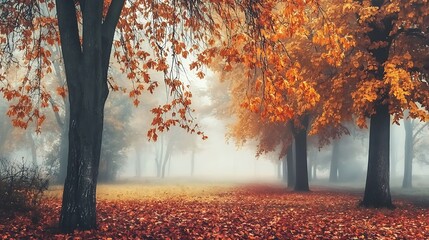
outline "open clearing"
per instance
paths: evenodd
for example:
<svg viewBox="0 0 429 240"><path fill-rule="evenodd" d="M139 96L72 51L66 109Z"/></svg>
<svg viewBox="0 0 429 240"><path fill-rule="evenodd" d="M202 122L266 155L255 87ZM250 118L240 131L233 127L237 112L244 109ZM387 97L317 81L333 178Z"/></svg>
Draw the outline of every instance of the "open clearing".
<svg viewBox="0 0 429 240"><path fill-rule="evenodd" d="M298 193L292 192L279 185L261 185L197 184L178 184L127 184L99 185L98 190L98 229L91 231L76 231L70 234L60 234L57 229L61 198L61 187L52 187L46 194L40 214L20 214L0 220L0 236L4 239L117 239L290 239L413 239L429 239L429 210L421 204L415 204L406 198L393 201L397 208L393 210L381 209L367 209L357 206L362 195L354 193L346 193L317 188L308 193Z"/></svg>

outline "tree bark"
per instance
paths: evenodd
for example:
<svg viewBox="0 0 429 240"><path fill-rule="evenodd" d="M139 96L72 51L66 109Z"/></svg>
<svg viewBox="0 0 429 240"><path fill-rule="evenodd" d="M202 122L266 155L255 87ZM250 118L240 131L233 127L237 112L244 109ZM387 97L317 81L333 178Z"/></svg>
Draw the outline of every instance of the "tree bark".
<svg viewBox="0 0 429 240"><path fill-rule="evenodd" d="M288 188L293 188L295 187L296 169L295 163L296 163L293 149L295 148L295 142L293 141L289 147L288 150L286 158L287 164L287 182Z"/></svg>
<svg viewBox="0 0 429 240"><path fill-rule="evenodd" d="M389 150L390 128L390 117L388 105L379 105L376 110L376 113L371 117L370 128L369 151L368 166L366 183L363 202L362 200L362 205L368 207L389 207L387 208L393 207L391 199L389 180L390 175L389 162Z"/></svg>
<svg viewBox="0 0 429 240"><path fill-rule="evenodd" d="M412 172L413 150L413 129L412 124L410 119L404 119L405 136L404 157L404 175L403 179L402 188L412 188Z"/></svg>
<svg viewBox="0 0 429 240"><path fill-rule="evenodd" d="M330 171L329 182L336 182L338 181L339 159L339 144L338 140L334 140L333 143L332 153L332 157L330 167Z"/></svg>
<svg viewBox="0 0 429 240"><path fill-rule="evenodd" d="M295 139L296 161L296 174L294 190L297 191L309 191L308 173L307 164L307 138L308 116L304 116L302 122L303 128L295 129L294 134Z"/></svg>
<svg viewBox="0 0 429 240"><path fill-rule="evenodd" d="M108 94L107 79L107 73L114 32L124 1L120 0L113 0L104 21L102 21L103 0L85 1L84 7L81 5L83 21L82 34L83 41L81 45L74 1L65 1L57 0L56 5L66 77L69 94L70 111L69 134L69 145L67 175L65 180L61 213L59 224L62 230L68 232L77 229L96 229L96 189L100 156L104 114L104 105Z"/></svg>

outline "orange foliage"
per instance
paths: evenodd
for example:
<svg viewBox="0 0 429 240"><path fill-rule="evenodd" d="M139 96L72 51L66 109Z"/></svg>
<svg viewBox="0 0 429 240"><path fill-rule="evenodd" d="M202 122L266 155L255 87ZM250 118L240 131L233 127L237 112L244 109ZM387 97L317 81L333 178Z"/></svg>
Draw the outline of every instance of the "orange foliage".
<svg viewBox="0 0 429 240"><path fill-rule="evenodd" d="M189 87L182 82L184 75L180 75L185 67L184 63L191 54L196 58L199 64L207 64L208 53L203 47L205 41L209 42L211 34L207 34L208 31L215 32L209 12L209 6L199 2L191 3L180 1L175 5L167 1L139 1L132 4L125 4L118 24L113 47L112 62L117 61L110 70L115 71L119 70L131 81L119 83L118 78L108 77L110 88L115 91L121 90L128 93L134 105L139 106L141 96L145 90L152 94L159 85L159 81L163 81L169 91L165 106L162 111L152 111L155 115L151 131L162 131L174 125L180 126L190 132L195 132L205 138L204 133L198 130L198 126L194 123L191 114L191 96ZM49 106L50 93L56 91L51 89L49 82L57 76L53 72L53 65L57 65L58 52L52 52L59 43L58 29L54 1L20 1L1 4L2 20L0 27L0 46L3 50L0 57L0 80L2 84L0 91L11 103L11 107L8 113L16 126L24 127L32 121L39 125L44 117L43 108ZM61 85L56 90L59 96L66 97L67 90ZM152 79L153 72L160 72L165 76L160 79ZM112 1L108 0L104 2L104 14L105 16ZM194 77L204 78L204 73L199 70ZM82 16L78 10L77 18L80 25ZM157 134L147 134L152 137Z"/></svg>
<svg viewBox="0 0 429 240"><path fill-rule="evenodd" d="M404 110L409 109L413 118L419 118L423 121L429 121L429 86L427 82L429 66L429 51L427 44L429 37L426 30L429 22L428 1L386 1L380 8L372 6L370 1L336 0L323 0L325 1L285 2L262 1L252 5L252 2L243 2L235 13L236 18L227 15L222 18L227 34L219 51L225 62L213 68L219 71L234 71L240 69L239 81L233 81L233 94L241 96L241 101L237 98L235 102L245 108L260 115L262 122L275 122L286 123L291 120L298 127L303 116L310 115L312 119L309 133L319 135L322 144L348 131L342 124L356 118L359 127L366 127L366 119L374 113L374 106L383 101L388 103L395 122L402 118ZM382 19L394 19L393 27L388 34L392 39L384 41L371 42L370 35L373 28L382 24ZM372 50L388 47L388 59L383 63L377 62ZM237 126L243 126L246 121L239 112ZM375 75L379 69L383 69L383 80L378 81ZM236 131L238 139L244 136L241 131ZM232 80L227 76L224 80Z"/></svg>
<svg viewBox="0 0 429 240"><path fill-rule="evenodd" d="M195 78L205 78L205 65L218 64L217 71L230 71L239 68L243 94L237 104L260 115L263 122L293 122L297 127L304 116L311 115L310 133L320 135L323 140L345 133L341 123L356 117L359 126L365 127L366 120L374 111L374 105L381 101L388 101L395 122L403 117L403 110L408 109L411 117L428 121L429 96L427 77L429 66L428 33L429 13L427 1L416 0L408 1L397 0L384 2L380 8L372 5L369 1L337 0L287 1L223 1L213 0L209 1L175 1L175 5L168 1L138 1L133 4L125 4L118 25L113 47L112 61L116 60L115 69L119 69L131 82L119 84L118 79L109 78L110 89L126 91L135 105L139 105L142 92L154 93L161 81L167 86L169 97L165 105L153 108L153 127L148 133L149 138L156 138L156 133L177 125L191 132L197 131L192 116L190 88L184 83L185 70L195 73ZM55 53L48 47L59 44L53 1L25 1L17 3L13 2L1 5L8 18L20 20L2 22L0 29L0 46L6 51L1 55L0 90L6 99L13 102L9 114L19 126L23 126L34 117L43 116L43 108L49 106L50 92L44 80L52 77L52 63ZM392 19L393 25L388 34L391 40L371 42L369 35L373 28L382 24L382 19ZM389 52L388 57L383 64L377 63L372 51L387 47ZM378 81L374 75L380 68L384 71L383 80ZM162 72L163 78L154 80L152 72ZM40 13L41 6L46 2L49 10ZM15 62L21 66L13 77ZM111 1L105 1L105 13ZM21 11L28 6L34 11ZM23 95L32 98L30 104ZM41 109L39 114L35 114L35 109ZM8 38L14 32L15 39Z"/></svg>

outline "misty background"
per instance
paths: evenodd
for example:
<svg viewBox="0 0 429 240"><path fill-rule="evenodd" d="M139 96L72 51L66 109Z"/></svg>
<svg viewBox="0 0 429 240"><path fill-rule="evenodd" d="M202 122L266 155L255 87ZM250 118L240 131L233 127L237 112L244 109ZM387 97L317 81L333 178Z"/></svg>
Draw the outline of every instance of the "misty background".
<svg viewBox="0 0 429 240"><path fill-rule="evenodd" d="M111 92L106 104L103 143L100 166L99 182L126 181L147 181L159 179L184 180L235 182L282 182L282 164L278 151L257 157L255 155L257 142L247 142L242 146L236 146L233 140L226 137L228 124L234 121L234 116L220 118L217 113L222 106L212 100L220 95L212 93L221 91L228 98L227 85L211 84L210 80L218 82L217 75L210 73L207 80L198 80L190 83L193 96L194 117L209 139L203 140L197 134L191 134L177 127L160 135L157 142L148 142L146 134L152 119L150 108L164 103L168 95L163 87L159 87L153 95L148 94L144 97L138 107L133 106L131 98L121 92ZM9 103L4 98L0 98L0 156L17 162L22 161L46 168L46 172L51 175L58 174L60 157L62 125L58 124L58 118L65 118L66 102L57 96L56 103L64 102L57 111L46 109L47 119L42 128L42 132L38 134L30 127L26 130L13 127L7 115ZM349 186L363 187L365 183L368 151L368 129L359 129L352 124L347 124L351 133L320 148L317 144L308 144L308 159L310 184L328 184L330 166L334 145L336 143L339 159L339 172L337 185L345 184ZM412 119L411 123L414 130L413 186L429 186L424 180L429 171L428 148L429 133L427 125ZM402 119L398 124L391 125L391 187L401 187L404 170L405 127ZM53 89L58 85L53 84Z"/></svg>

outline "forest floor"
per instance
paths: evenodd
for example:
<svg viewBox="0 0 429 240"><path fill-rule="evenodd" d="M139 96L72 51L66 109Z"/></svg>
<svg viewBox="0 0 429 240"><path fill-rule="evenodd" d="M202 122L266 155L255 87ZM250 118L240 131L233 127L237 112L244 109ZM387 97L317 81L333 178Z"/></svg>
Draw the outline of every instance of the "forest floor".
<svg viewBox="0 0 429 240"><path fill-rule="evenodd" d="M418 204L411 195L398 196L394 199L395 209L366 209L358 206L362 194L356 191L313 187L311 192L299 193L286 190L284 186L269 184L248 185L212 184L141 184L130 183L126 184L98 185L98 229L90 231L78 231L68 234L59 233L57 227L61 201L61 188L53 186L48 190L42 203L40 214L30 213L17 214L0 220L0 239L429 239L429 205Z"/></svg>

